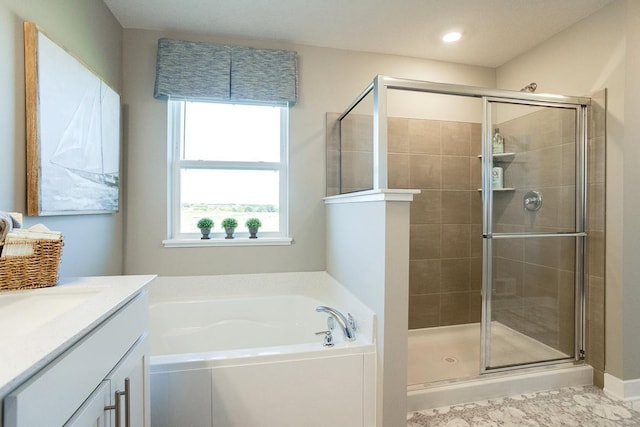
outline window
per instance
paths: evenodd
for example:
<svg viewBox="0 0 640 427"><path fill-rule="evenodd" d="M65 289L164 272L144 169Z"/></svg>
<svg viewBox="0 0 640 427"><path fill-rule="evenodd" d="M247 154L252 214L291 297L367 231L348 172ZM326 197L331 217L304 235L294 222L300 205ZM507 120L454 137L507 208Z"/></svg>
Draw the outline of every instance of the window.
<svg viewBox="0 0 640 427"><path fill-rule="evenodd" d="M263 237L286 237L288 233L287 208L287 165L288 107L277 105L265 105L183 101L169 101L170 145L170 234L172 239L196 239L201 235L196 225L199 218L210 217L214 222L212 237L225 236L220 224L224 218L231 217L238 219L238 227L234 236L240 238L249 236L244 222L254 216L262 221L259 235Z"/></svg>

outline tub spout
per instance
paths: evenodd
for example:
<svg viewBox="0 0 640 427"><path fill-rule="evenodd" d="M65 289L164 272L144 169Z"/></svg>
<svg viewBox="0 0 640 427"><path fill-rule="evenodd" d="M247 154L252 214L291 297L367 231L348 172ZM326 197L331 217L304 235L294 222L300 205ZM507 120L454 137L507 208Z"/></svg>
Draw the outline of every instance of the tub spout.
<svg viewBox="0 0 640 427"><path fill-rule="evenodd" d="M318 306L316 309L317 312L324 312L328 314L334 318L338 323L343 330L344 336L346 341L353 341L356 339L355 334L355 322L350 312L346 318L342 313L337 310L330 307L324 306Z"/></svg>

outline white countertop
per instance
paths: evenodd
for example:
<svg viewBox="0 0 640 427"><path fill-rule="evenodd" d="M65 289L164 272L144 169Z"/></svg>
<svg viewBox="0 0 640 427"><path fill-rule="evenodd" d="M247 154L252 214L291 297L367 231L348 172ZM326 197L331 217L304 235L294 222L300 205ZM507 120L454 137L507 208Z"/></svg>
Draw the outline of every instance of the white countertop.
<svg viewBox="0 0 640 427"><path fill-rule="evenodd" d="M139 276L116 276L69 278L61 278L59 284L53 287L20 291L0 292L0 399L44 367L139 293L156 276L150 275Z"/></svg>

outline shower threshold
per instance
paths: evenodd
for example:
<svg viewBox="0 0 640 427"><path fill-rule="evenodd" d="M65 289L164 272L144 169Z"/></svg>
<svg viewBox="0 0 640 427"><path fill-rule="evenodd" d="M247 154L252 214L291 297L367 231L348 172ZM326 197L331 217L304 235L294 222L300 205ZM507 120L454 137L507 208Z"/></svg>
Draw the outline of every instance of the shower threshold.
<svg viewBox="0 0 640 427"><path fill-rule="evenodd" d="M511 394L536 392L560 387L592 384L592 368L584 363L564 362L546 366L523 368L480 375L479 371L480 359L480 327L478 323L413 330L409 331L408 390L408 409L412 411L504 396ZM517 354L535 355L535 357L552 359L567 357L562 353L498 323L492 326L492 333L501 355L508 361L520 363L517 359Z"/></svg>

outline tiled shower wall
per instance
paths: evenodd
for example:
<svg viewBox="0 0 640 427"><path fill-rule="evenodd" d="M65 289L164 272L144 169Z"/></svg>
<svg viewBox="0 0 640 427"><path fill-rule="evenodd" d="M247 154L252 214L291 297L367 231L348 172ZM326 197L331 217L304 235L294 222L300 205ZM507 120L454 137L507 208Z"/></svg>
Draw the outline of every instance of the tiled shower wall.
<svg viewBox="0 0 640 427"><path fill-rule="evenodd" d="M481 196L477 190L481 185L480 161L477 156L481 149L481 128L479 123L471 123L399 118L388 118L388 168L389 188L408 188L421 190L411 205L409 325L410 329L475 322L480 321L481 299L481 267L482 253L481 230ZM343 187L345 193L359 188L371 188L371 116L361 115L343 124ZM338 194L339 188L337 113L327 113L327 195ZM367 173L359 173L364 168Z"/></svg>
<svg viewBox="0 0 640 427"><path fill-rule="evenodd" d="M373 180L373 115L351 113L342 120L341 129L339 129L337 120L340 114L334 113L327 113L326 117L327 165L327 195L338 195L340 188L340 179L342 179L343 193L347 193L371 189ZM342 177L340 177L340 170L339 166L340 158L339 144L340 140L340 130L342 131Z"/></svg>
<svg viewBox="0 0 640 427"><path fill-rule="evenodd" d="M480 161L478 157L481 147L481 128L479 123L473 123L401 118L388 118L388 176L390 188L405 188L420 189L422 193L415 195L411 206L410 247L409 329L476 322L480 321L481 299L481 269L482 255L480 194L477 190L480 186Z"/></svg>

